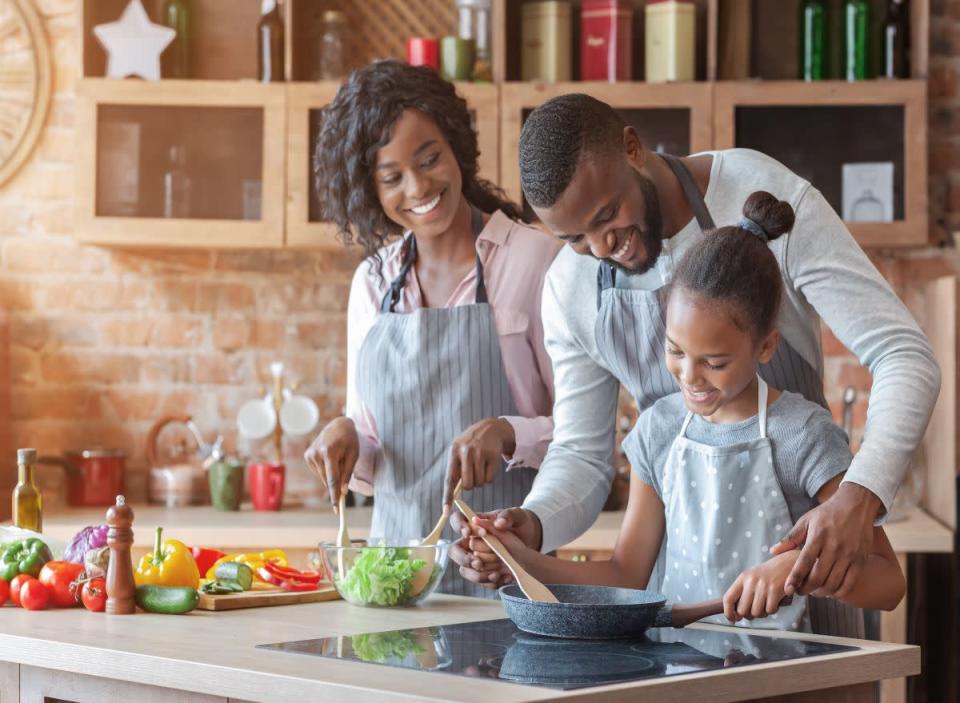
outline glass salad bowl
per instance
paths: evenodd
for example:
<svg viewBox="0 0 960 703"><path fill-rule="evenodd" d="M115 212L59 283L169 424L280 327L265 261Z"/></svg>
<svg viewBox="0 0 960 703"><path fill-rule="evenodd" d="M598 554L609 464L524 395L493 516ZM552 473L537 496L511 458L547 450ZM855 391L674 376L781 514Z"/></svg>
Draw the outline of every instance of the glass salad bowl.
<svg viewBox="0 0 960 703"><path fill-rule="evenodd" d="M447 566L450 540L441 540L435 545L421 545L419 539L391 541L375 539L368 541L353 541L350 547L340 547L333 543L320 543L319 550L325 573L343 599L354 605L374 607L403 607L416 605L425 600L437 587Z"/></svg>

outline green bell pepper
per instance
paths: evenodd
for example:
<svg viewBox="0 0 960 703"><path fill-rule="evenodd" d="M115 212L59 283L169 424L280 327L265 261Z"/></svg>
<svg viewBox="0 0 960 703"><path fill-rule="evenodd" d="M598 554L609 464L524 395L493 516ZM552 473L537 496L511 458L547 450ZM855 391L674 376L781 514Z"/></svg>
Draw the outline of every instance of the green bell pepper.
<svg viewBox="0 0 960 703"><path fill-rule="evenodd" d="M8 582L19 574L28 574L34 577L38 576L43 566L53 558L48 546L43 540L34 537L10 543L5 548L0 556L0 579Z"/></svg>

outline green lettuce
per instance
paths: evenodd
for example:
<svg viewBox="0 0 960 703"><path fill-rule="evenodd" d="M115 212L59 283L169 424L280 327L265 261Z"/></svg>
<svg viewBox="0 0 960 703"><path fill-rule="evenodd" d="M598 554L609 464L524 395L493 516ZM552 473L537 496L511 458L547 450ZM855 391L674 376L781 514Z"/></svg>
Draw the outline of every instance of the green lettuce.
<svg viewBox="0 0 960 703"><path fill-rule="evenodd" d="M411 654L419 655L426 651L424 647L416 641L415 633L408 631L396 631L356 635L351 638L352 647L355 654L363 661L383 663L392 658L402 659Z"/></svg>
<svg viewBox="0 0 960 703"><path fill-rule="evenodd" d="M336 585L342 596L347 600L368 605L387 606L394 606L402 603L409 598L411 585L414 575L427 564L423 559L410 560L410 550L405 548L370 548L362 551L346 574L338 579Z"/></svg>

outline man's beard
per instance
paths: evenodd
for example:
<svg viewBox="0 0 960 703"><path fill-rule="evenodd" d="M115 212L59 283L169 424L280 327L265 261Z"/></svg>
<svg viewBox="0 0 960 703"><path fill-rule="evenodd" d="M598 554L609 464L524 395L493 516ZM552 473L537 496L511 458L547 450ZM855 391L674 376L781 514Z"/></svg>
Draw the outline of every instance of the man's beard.
<svg viewBox="0 0 960 703"><path fill-rule="evenodd" d="M658 196L652 181L640 174L635 173L645 204L645 228L633 227L633 236L639 237L647 258L640 262L634 267L628 268L609 258L602 259L619 271L633 275L645 273L653 268L662 251L662 235L663 225Z"/></svg>

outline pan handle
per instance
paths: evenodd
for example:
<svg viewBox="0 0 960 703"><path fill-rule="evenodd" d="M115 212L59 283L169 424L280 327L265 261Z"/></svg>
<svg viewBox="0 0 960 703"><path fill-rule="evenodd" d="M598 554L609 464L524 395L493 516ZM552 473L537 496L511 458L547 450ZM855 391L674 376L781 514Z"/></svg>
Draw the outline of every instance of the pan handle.
<svg viewBox="0 0 960 703"><path fill-rule="evenodd" d="M722 598L709 601L685 605L675 605L663 608L658 612L653 627L667 627L682 628L705 617L724 613Z"/></svg>

